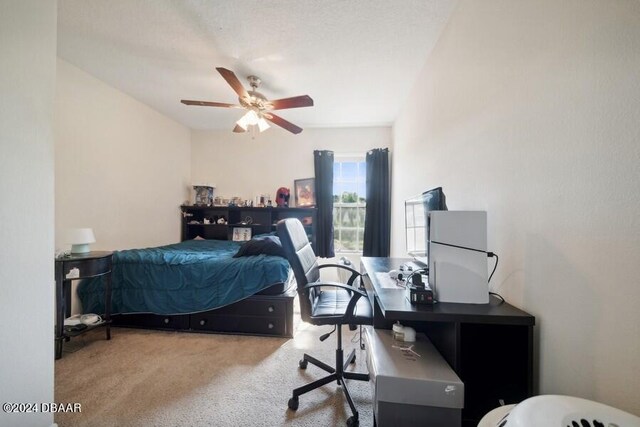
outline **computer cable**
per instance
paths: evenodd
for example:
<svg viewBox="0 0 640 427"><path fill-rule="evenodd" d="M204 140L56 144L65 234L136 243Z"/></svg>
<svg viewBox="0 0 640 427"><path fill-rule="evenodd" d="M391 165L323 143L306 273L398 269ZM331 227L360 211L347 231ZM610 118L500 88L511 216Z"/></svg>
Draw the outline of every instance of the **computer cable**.
<svg viewBox="0 0 640 427"><path fill-rule="evenodd" d="M489 284L497 268L498 263L499 259L498 255L492 252L487 252L487 256L489 257L493 257L496 259L493 270L489 277L488 282ZM492 295L500 299L500 304L504 303L505 299L499 294L494 292L489 292L489 295Z"/></svg>
<svg viewBox="0 0 640 427"><path fill-rule="evenodd" d="M493 292L489 292L489 295L492 295L500 299L500 301L499 305L500 305L505 302L505 300L500 294Z"/></svg>
<svg viewBox="0 0 640 427"><path fill-rule="evenodd" d="M405 284L404 280L399 279L395 279L395 282L396 286L397 286L404 289L406 288L406 284Z"/></svg>
<svg viewBox="0 0 640 427"><path fill-rule="evenodd" d="M495 257L496 259L493 270L490 276L489 275L488 283L490 282L492 277L496 270L498 263L499 259L498 255L493 252L469 247L446 243L436 241L432 241L432 243L445 246L466 250L477 252L484 253L490 258Z"/></svg>
<svg viewBox="0 0 640 427"><path fill-rule="evenodd" d="M431 243L455 248L467 250L484 253L488 255L489 257L493 256L493 253L480 249L464 246L441 242L433 240Z"/></svg>
<svg viewBox="0 0 640 427"><path fill-rule="evenodd" d="M490 276L489 275L488 283L490 283L491 279L497 268L498 262L499 262L499 258L498 255L492 252L487 252L487 257L495 257L496 261L495 262L494 267Z"/></svg>
<svg viewBox="0 0 640 427"><path fill-rule="evenodd" d="M435 241L432 241L432 243L450 247L484 253L487 254L487 257L496 259L493 270L488 279L489 284L497 268L499 258L497 254L493 252L469 247L452 244ZM505 302L504 298L500 295L494 292L489 292L489 295L493 295L501 300L500 304ZM409 280L415 273L423 271L424 269L420 270L416 270L406 278L408 284Z"/></svg>

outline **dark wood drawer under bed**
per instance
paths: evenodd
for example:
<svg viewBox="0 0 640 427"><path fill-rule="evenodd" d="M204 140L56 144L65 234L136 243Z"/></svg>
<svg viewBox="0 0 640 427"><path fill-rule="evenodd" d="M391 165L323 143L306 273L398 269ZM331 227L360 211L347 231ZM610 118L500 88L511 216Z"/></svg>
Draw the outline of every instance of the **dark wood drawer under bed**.
<svg viewBox="0 0 640 427"><path fill-rule="evenodd" d="M276 295L254 295L241 301L213 310L198 313L173 315L135 314L124 314L112 315L113 326L194 332L227 333L293 337L293 301L296 294L295 286L286 292Z"/></svg>

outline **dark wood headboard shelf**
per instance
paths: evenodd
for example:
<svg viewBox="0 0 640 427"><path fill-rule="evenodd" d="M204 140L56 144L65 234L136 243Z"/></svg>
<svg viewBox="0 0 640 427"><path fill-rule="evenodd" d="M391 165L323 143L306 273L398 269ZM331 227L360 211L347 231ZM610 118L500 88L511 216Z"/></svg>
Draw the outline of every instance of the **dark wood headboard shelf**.
<svg viewBox="0 0 640 427"><path fill-rule="evenodd" d="M252 235L263 234L275 231L275 226L278 221L285 218L297 218L303 223L311 242L315 247L316 225L316 208L262 207L243 207L211 206L183 205L181 209L182 213L182 226L181 241L189 240L199 236L206 239L227 240L232 240L233 229L237 227L251 227ZM220 218L224 218L225 224L216 223Z"/></svg>

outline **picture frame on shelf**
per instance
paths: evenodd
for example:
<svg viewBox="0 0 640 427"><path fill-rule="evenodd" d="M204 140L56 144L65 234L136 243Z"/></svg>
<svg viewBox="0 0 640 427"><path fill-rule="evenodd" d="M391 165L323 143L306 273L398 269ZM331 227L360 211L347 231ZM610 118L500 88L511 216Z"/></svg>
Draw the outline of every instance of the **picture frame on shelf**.
<svg viewBox="0 0 640 427"><path fill-rule="evenodd" d="M251 240L252 234L252 229L249 227L234 227L233 230L232 237L232 241L235 241L242 242Z"/></svg>
<svg viewBox="0 0 640 427"><path fill-rule="evenodd" d="M195 197L194 206L212 206L214 199L214 191L215 187L210 186L206 185L193 185L193 188Z"/></svg>
<svg viewBox="0 0 640 427"><path fill-rule="evenodd" d="M295 204L296 207L315 207L316 203L315 186L315 178L308 178L302 179L294 180Z"/></svg>

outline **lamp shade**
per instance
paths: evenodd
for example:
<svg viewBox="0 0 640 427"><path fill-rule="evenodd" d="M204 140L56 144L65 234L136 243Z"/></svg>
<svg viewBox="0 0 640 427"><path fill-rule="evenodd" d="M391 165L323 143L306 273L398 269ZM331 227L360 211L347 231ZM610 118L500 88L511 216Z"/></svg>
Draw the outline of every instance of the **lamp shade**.
<svg viewBox="0 0 640 427"><path fill-rule="evenodd" d="M92 228L74 228L68 230L66 236L66 243L72 243L71 253L76 254L81 254L90 252L89 244L96 242L95 238Z"/></svg>
<svg viewBox="0 0 640 427"><path fill-rule="evenodd" d="M257 124L260 132L262 132L266 130L270 127L266 120L264 118L260 117Z"/></svg>
<svg viewBox="0 0 640 427"><path fill-rule="evenodd" d="M246 131L247 130L249 125L254 125L258 124L260 118L258 116L254 110L250 110L235 123L239 126L244 130Z"/></svg>

